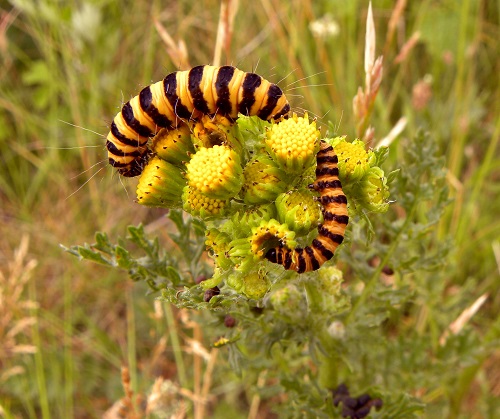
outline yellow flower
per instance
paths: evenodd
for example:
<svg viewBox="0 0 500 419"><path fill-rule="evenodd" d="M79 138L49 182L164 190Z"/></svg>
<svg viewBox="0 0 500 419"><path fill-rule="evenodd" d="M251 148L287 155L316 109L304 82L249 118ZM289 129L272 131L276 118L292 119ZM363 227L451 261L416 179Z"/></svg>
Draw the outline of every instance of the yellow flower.
<svg viewBox="0 0 500 419"><path fill-rule="evenodd" d="M221 216L224 214L224 210L229 203L229 200L210 198L204 195L197 190L188 185L185 187L182 195L183 209L190 214L204 218L210 216Z"/></svg>
<svg viewBox="0 0 500 419"><path fill-rule="evenodd" d="M159 131L152 141L152 148L158 157L175 165L182 165L189 160L189 155L195 152L191 139L190 131L187 125L183 124L174 130L163 129Z"/></svg>
<svg viewBox="0 0 500 419"><path fill-rule="evenodd" d="M271 219L268 221L262 221L259 226L253 229L253 233L250 240L251 252L260 257L264 257L265 251L280 244L290 248L296 248L295 232L289 230L286 224L280 224L276 219Z"/></svg>
<svg viewBox="0 0 500 419"><path fill-rule="evenodd" d="M383 170L376 166L369 169L361 181L355 185L354 191L359 200L358 203L369 210L374 212L378 212L382 213L387 211L389 206L388 199L390 194L385 175Z"/></svg>
<svg viewBox="0 0 500 419"><path fill-rule="evenodd" d="M270 157L264 155L260 155L251 160L245 167L243 173L245 181L242 188L244 201L248 204L259 204L273 201L280 193L284 191L287 185L284 179L285 175L282 170L277 167Z"/></svg>
<svg viewBox="0 0 500 419"><path fill-rule="evenodd" d="M319 147L319 139L320 133L316 126L316 121L310 122L307 113L303 117L299 117L295 114L290 118L281 121L272 125L267 132L266 145L267 149L271 156L286 173L300 174L311 165L314 160Z"/></svg>
<svg viewBox="0 0 500 419"><path fill-rule="evenodd" d="M310 191L305 189L295 190L279 195L276 201L276 206L278 214L278 218L281 223L286 223L289 228L299 234L307 234L313 228L319 224L321 217L321 212L316 201Z"/></svg>
<svg viewBox="0 0 500 419"><path fill-rule="evenodd" d="M206 231L206 239L205 244L208 249L210 254L220 268L225 269L229 268L232 264L226 253L228 252L231 239L227 233L221 232L217 228L213 228Z"/></svg>
<svg viewBox="0 0 500 419"><path fill-rule="evenodd" d="M369 151L366 151L364 143L360 140L355 140L351 143L346 141L344 137L338 137L333 139L331 143L338 158L339 176L342 181L349 182L354 182L361 179L370 167L374 157L373 152Z"/></svg>
<svg viewBox="0 0 500 419"><path fill-rule="evenodd" d="M227 146L223 145L217 145L211 148L200 148L192 157L190 161L187 165L187 171L186 175L188 182L192 189L210 198L224 200L234 197L239 191L243 183L243 171L241 166L239 157L234 150Z"/></svg>
<svg viewBox="0 0 500 419"><path fill-rule="evenodd" d="M186 186L186 181L179 168L157 157L153 157L148 163L140 176L136 191L138 203L143 205L170 208L179 208L182 204L181 197L183 188Z"/></svg>

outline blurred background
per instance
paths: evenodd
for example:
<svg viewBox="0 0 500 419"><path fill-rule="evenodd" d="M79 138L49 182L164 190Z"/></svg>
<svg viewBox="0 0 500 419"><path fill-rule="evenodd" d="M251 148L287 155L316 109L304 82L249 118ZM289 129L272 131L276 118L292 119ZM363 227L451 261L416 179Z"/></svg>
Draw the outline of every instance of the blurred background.
<svg viewBox="0 0 500 419"><path fill-rule="evenodd" d="M76 260L58 246L93 242L95 231L106 232L113 240L126 234L126 225L144 223L148 232L159 236L163 245L169 246L163 212L134 204L136 180L120 179L107 163L105 140L109 123L125 101L170 72L201 64L232 64L245 71L254 71L283 88L297 114L306 111L317 117L324 134L329 120L340 134L356 138L352 99L365 82L364 65L365 34L368 0L259 0L252 3L214 0L141 2L104 0L83 1L27 0L0 1L0 218L0 417L100 417L123 396L121 366L128 365L133 391L147 391L158 377L174 381L181 372L172 355L186 346L182 329L191 327L178 311L156 303L143 284L133 284L126 274ZM452 241L453 251L447 266L450 293L471 293L470 305L481 294L489 297L475 326L482 334L498 333L500 249L499 61L499 2L484 0L429 0L415 1L376 0L372 2L376 33L376 56L383 55L384 74L372 115L373 143L391 141L390 162L397 165L400 138L412 138L419 128L429 132L446 160L448 185L453 200L437 228L439 238ZM470 417L488 397L500 397L500 366L500 353L493 351L472 371L461 414ZM235 412L233 417L247 417L251 398L241 398L241 385L226 368L214 373L218 394ZM252 417L270 417L263 407ZM185 369L191 368L187 350ZM194 326L194 337L204 337Z"/></svg>

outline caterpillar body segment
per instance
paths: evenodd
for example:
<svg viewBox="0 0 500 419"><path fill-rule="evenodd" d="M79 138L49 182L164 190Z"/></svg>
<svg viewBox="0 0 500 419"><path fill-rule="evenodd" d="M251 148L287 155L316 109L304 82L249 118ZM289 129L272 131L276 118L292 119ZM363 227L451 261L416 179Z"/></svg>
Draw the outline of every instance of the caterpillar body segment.
<svg viewBox="0 0 500 419"><path fill-rule="evenodd" d="M282 245L269 249L266 253L265 258L274 263L283 265L286 270L293 270L302 273L319 269L324 263L332 258L336 249L343 241L345 230L349 220L347 209L347 198L343 192L341 183L338 176L338 159L332 147L322 140L317 158L316 181L309 186L320 194L318 200L321 204L324 221L318 228L318 234L309 247L290 249Z"/></svg>
<svg viewBox="0 0 500 419"><path fill-rule="evenodd" d="M201 65L186 71L179 71L171 73L162 80L144 88L140 93L125 104L115 117L111 125L106 144L110 164L117 168L121 175L131 177L139 175L147 162L150 152L147 146L148 139L153 136L162 128L173 129L187 120L198 120L201 116L217 114L236 119L239 113L251 116L255 115L264 120L277 119L288 114L290 107L288 101L280 88L254 73L248 73L231 66L218 67L206 65Z"/></svg>

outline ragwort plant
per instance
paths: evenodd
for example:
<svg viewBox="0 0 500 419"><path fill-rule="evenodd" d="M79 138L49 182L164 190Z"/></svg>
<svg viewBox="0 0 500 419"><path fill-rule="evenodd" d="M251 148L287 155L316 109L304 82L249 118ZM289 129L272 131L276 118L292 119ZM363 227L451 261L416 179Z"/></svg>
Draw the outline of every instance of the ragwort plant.
<svg viewBox="0 0 500 419"><path fill-rule="evenodd" d="M127 240L135 247L133 251L124 239L113 245L105 234L98 233L94 244L67 249L79 257L127 271L133 280L146 282L159 299L184 309L207 313L205 335L215 348L225 348L231 371L254 385L254 392L263 400L272 400L275 410L285 417L416 417L426 404L414 394L443 394L446 390L435 377L446 376L455 360L477 355L472 335L439 339L423 325L405 325L405 320L439 307L443 281L436 272L448 252L448 242L437 242L432 231L448 202L443 166L432 138L421 133L406 144L397 168L390 168L387 175L382 167L389 151L387 147L367 148L373 137L373 128L367 126L382 74L382 60L371 56L364 67L368 76L365 91L359 90L354 105L360 123L357 132L365 141L338 136L333 127L323 136L307 114L272 122L241 116L234 122L222 117L205 117L173 130L161 130L150 144L152 157L139 178L136 201L142 205L165 208L177 231L168 234L181 251L174 256L155 239L146 238L143 227L129 227ZM316 180L322 173L317 152L332 145L338 159L338 173L348 205L349 226L334 240L320 228L333 218ZM327 257L319 257L315 239L332 246ZM333 251L345 237L332 262Z"/></svg>
<svg viewBox="0 0 500 419"><path fill-rule="evenodd" d="M134 281L145 281L158 298L181 308L203 311L213 315L205 334L215 347L225 347L232 370L254 381L265 370L266 385L257 391L267 398L285 393L288 401L280 403L280 413L292 417L303 415L318 416L365 417L375 406L384 417L409 417L423 405L408 393L425 382L426 368L438 368L426 362L425 351L434 349L423 336L415 337L421 350L411 362L405 362L409 341L391 340L387 330L428 291L427 277L415 273L436 270L447 249L445 245L432 244L431 231L447 202L442 160L437 157L434 143L422 133L408 143L401 163L402 171L394 170L386 174L381 167L388 153L386 146L372 151L360 140L351 141L328 133L322 136L313 119L295 115L273 123L242 116L234 123L223 117L206 117L187 128L158 132L151 145L154 154L140 176L137 188L138 204L165 208L177 231L169 234L181 252L175 257L156 240L146 237L142 226L130 227L127 239L143 252L137 256L124 239L113 245L104 233L98 233L94 244L67 249L79 257L127 271ZM349 226L337 256L315 269L302 274L271 262L267 256L271 249L292 249L308 247L318 234L317 226L326 222L318 194L311 186L316 178L317 155L321 141L333 146L338 158L339 175L348 204ZM389 188L392 188L393 211L389 212ZM231 328L223 327L223 318L231 319ZM354 393L369 392L358 397L350 397L349 389Z"/></svg>

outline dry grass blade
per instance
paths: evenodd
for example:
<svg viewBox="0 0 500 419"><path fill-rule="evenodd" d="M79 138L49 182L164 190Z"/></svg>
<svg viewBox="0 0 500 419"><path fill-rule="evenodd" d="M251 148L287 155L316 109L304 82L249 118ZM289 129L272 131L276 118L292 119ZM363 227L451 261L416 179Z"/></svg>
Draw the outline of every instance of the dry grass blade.
<svg viewBox="0 0 500 419"><path fill-rule="evenodd" d="M117 401L104 413L103 418L106 419L117 419L121 418L138 419L145 417L146 405L146 401L141 394L137 394L134 401L134 392L131 388L129 368L122 365L121 375L122 383L125 394L126 395Z"/></svg>
<svg viewBox="0 0 500 419"><path fill-rule="evenodd" d="M411 51L419 41L420 39L420 32L416 31L418 32L413 33L409 40L403 45L399 53L394 60L394 64L399 64L406 60Z"/></svg>
<svg viewBox="0 0 500 419"><path fill-rule="evenodd" d="M371 1L369 5L366 24L365 47L364 64L364 68L366 76L366 86L370 86L370 78L373 66L375 62L376 42L376 36Z"/></svg>
<svg viewBox="0 0 500 419"><path fill-rule="evenodd" d="M498 241L494 241L492 244L493 251L497 266L497 269L500 275L500 242Z"/></svg>
<svg viewBox="0 0 500 419"><path fill-rule="evenodd" d="M394 8L389 21L385 45L383 50L385 55L386 55L394 37L395 32L398 25L400 21L406 6L408 0L398 0Z"/></svg>
<svg viewBox="0 0 500 419"><path fill-rule="evenodd" d="M408 121L406 117L401 117L388 134L376 144L375 148L386 147L390 146L394 140L398 137L405 128L407 124Z"/></svg>
<svg viewBox="0 0 500 419"><path fill-rule="evenodd" d="M442 334L439 341L441 345L444 345L450 333L457 335L469 321L478 311L488 298L488 294L486 293L478 298L474 303L463 311L455 321L451 323L447 330Z"/></svg>
<svg viewBox="0 0 500 419"><path fill-rule="evenodd" d="M214 50L213 66L220 66L221 63L222 49L224 49L226 56L226 60L229 60L230 56L230 48L232 37L234 21L239 5L239 0L223 0L221 4L217 34L217 38Z"/></svg>
<svg viewBox="0 0 500 419"><path fill-rule="evenodd" d="M182 39L178 41L178 43L175 42L166 29L155 17L153 20L158 33L160 36L166 47L167 52L172 62L177 64L180 69L186 68L190 68L189 60L188 55L186 44Z"/></svg>
<svg viewBox="0 0 500 419"><path fill-rule="evenodd" d="M382 55L375 59L376 41L376 36L372 10L370 2L367 16L365 44L365 58L364 62L365 76L365 86L364 91L360 86L356 95L353 100L353 110L356 123L356 133L358 137L369 143L374 138L374 130L369 127L369 120L378 91L382 80L383 72L383 59Z"/></svg>

